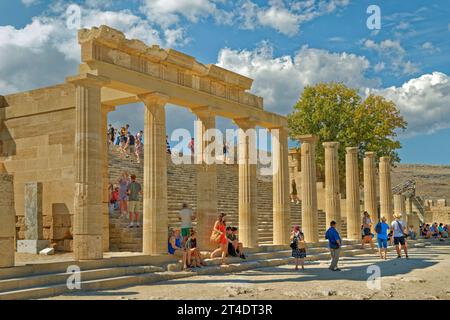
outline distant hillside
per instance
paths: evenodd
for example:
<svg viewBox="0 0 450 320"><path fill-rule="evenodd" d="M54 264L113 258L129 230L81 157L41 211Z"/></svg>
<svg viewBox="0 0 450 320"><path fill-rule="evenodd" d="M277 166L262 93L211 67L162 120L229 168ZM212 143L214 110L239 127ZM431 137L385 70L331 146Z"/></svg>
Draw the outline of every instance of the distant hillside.
<svg viewBox="0 0 450 320"><path fill-rule="evenodd" d="M416 181L417 195L427 198L438 199L447 198L445 199L450 199L450 166L427 165L421 164L400 164L395 168L393 169L392 180L392 185L394 186L409 179L412 179Z"/></svg>

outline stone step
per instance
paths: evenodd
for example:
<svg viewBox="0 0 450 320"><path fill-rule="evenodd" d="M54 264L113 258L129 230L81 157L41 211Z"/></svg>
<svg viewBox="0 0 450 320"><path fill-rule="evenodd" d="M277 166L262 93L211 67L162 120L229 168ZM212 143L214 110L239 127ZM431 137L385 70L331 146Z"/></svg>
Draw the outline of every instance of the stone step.
<svg viewBox="0 0 450 320"><path fill-rule="evenodd" d="M62 272L64 273L57 273L42 275L31 276L24 278L16 278L0 280L0 293L7 291L28 289L26 288L43 286L60 283L65 284L71 273ZM163 267L149 266L127 266L125 267L118 267L81 271L80 274L83 281L96 279L116 277L128 275L163 271Z"/></svg>

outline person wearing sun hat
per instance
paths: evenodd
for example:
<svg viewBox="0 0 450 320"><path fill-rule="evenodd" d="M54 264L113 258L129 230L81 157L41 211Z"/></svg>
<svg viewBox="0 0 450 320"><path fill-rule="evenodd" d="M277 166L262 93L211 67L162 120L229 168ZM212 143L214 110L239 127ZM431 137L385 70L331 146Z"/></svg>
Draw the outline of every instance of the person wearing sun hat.
<svg viewBox="0 0 450 320"><path fill-rule="evenodd" d="M391 227L393 231L393 240L397 253L397 258L401 258L401 251L402 245L406 258L408 259L407 245L406 238L407 230L405 222L401 220L402 216L402 214L398 213L399 214L394 214L393 216L395 220L391 223Z"/></svg>

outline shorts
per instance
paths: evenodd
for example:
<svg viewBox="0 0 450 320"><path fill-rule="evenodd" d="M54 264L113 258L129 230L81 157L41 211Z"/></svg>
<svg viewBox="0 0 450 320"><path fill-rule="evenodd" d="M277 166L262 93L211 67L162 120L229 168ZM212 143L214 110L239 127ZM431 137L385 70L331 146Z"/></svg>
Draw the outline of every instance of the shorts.
<svg viewBox="0 0 450 320"><path fill-rule="evenodd" d="M232 243L228 243L228 254L233 257L236 257L237 256L237 252L234 247Z"/></svg>
<svg viewBox="0 0 450 320"><path fill-rule="evenodd" d="M377 239L378 245L378 246L380 249L383 248L387 248L387 239L378 239L380 238Z"/></svg>
<svg viewBox="0 0 450 320"><path fill-rule="evenodd" d="M190 235L190 233L191 227L187 227L185 228L181 228L181 236L184 237L189 237Z"/></svg>
<svg viewBox="0 0 450 320"><path fill-rule="evenodd" d="M405 245L405 237L403 236L399 237L394 237L394 243L395 245L402 244L400 245Z"/></svg>
<svg viewBox="0 0 450 320"><path fill-rule="evenodd" d="M136 212L140 211L140 202L138 201L129 201L128 206L128 211L131 212Z"/></svg>
<svg viewBox="0 0 450 320"><path fill-rule="evenodd" d="M127 147L127 151L128 150L130 154L135 153L135 146L134 145L130 145Z"/></svg>

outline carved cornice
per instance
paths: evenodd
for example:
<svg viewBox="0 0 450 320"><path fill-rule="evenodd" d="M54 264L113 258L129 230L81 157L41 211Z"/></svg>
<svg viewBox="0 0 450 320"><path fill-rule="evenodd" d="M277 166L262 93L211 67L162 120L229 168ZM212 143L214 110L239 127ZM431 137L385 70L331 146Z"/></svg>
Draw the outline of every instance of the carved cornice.
<svg viewBox="0 0 450 320"><path fill-rule="evenodd" d="M253 80L237 73L212 64L206 65L199 62L193 57L173 49L162 49L157 45L147 46L143 41L127 39L122 32L106 26L102 26L98 28L81 29L78 34L79 43L81 44L82 62L88 64L93 64L98 61L115 65L175 83L250 106L263 109L263 99L246 91L251 89Z"/></svg>

